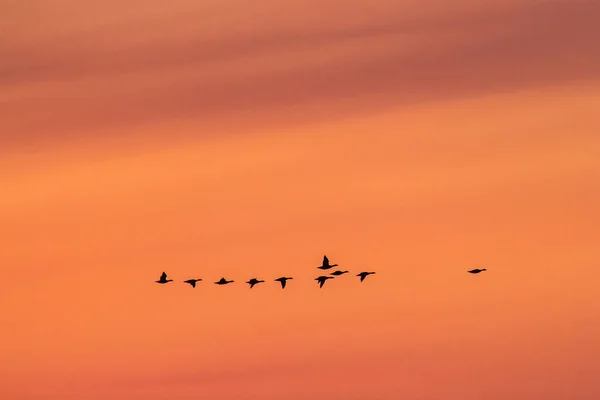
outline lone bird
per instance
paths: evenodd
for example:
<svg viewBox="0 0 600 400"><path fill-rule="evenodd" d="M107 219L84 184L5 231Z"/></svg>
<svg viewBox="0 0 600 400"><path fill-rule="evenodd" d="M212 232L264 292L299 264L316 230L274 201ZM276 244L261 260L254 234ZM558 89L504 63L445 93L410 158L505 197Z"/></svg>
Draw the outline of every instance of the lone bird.
<svg viewBox="0 0 600 400"><path fill-rule="evenodd" d="M488 271L485 269L472 269L474 270L470 270L466 272L473 274L477 274L484 271Z"/></svg>
<svg viewBox="0 0 600 400"><path fill-rule="evenodd" d="M286 286L286 281L289 280L294 279L291 277L281 277L274 280L277 281L281 283L281 286L283 290Z"/></svg>
<svg viewBox="0 0 600 400"><path fill-rule="evenodd" d="M338 270L330 274L334 276L339 276L349 272L350 271L344 271Z"/></svg>
<svg viewBox="0 0 600 400"><path fill-rule="evenodd" d="M223 277L218 281L214 283L218 285L224 285L235 282L232 280L229 281L227 280Z"/></svg>
<svg viewBox="0 0 600 400"><path fill-rule="evenodd" d="M360 277L360 281L362 282L368 275L375 274L375 272L362 272L356 275Z"/></svg>
<svg viewBox="0 0 600 400"><path fill-rule="evenodd" d="M184 283L188 283L189 284L194 288L196 287L196 282L202 281L202 279L188 279L190 280L185 280Z"/></svg>
<svg viewBox="0 0 600 400"><path fill-rule="evenodd" d="M250 285L250 289L254 287L253 286L259 283L263 283L265 281L263 280L257 280L256 278L252 278L247 282L246 283Z"/></svg>
<svg viewBox="0 0 600 400"><path fill-rule="evenodd" d="M155 281L156 282L160 284L165 284L169 282L170 282L174 281L170 279L167 279L167 275L166 272L163 272L159 280Z"/></svg>
<svg viewBox="0 0 600 400"><path fill-rule="evenodd" d="M334 277L328 276L320 276L317 278L314 279L317 280L319 284L319 288L322 288L326 280L330 279L334 279Z"/></svg>
<svg viewBox="0 0 600 400"><path fill-rule="evenodd" d="M323 262L321 266L317 267L319 269L326 270L336 266L338 266L338 264L336 264L330 265L327 256L325 255L323 259Z"/></svg>

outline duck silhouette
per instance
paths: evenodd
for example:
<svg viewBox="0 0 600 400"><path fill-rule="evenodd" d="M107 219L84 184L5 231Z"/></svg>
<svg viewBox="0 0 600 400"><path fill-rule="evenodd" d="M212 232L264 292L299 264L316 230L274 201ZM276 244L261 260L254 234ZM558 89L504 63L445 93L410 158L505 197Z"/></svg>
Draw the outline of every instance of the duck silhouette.
<svg viewBox="0 0 600 400"><path fill-rule="evenodd" d="M347 273L350 271L344 271L339 270L332 272L331 275L335 276L339 276Z"/></svg>
<svg viewBox="0 0 600 400"><path fill-rule="evenodd" d="M487 271L487 269L472 269L474 270L470 270L466 272L473 274L477 274L484 271Z"/></svg>
<svg viewBox="0 0 600 400"><path fill-rule="evenodd" d="M189 284L194 288L196 287L196 282L202 281L202 279L187 279L189 280L185 280L184 283L188 283Z"/></svg>
<svg viewBox="0 0 600 400"><path fill-rule="evenodd" d="M356 275L360 278L361 283L368 275L375 274L375 272L362 272Z"/></svg>
<svg viewBox="0 0 600 400"><path fill-rule="evenodd" d="M256 278L252 278L247 282L246 283L250 285L250 289L254 287L253 286L259 283L263 283L265 281L263 280L257 280Z"/></svg>
<svg viewBox="0 0 600 400"><path fill-rule="evenodd" d="M227 280L223 277L218 281L214 283L218 285L224 285L235 282L232 280L229 281Z"/></svg>
<svg viewBox="0 0 600 400"><path fill-rule="evenodd" d="M155 281L157 283L161 284L165 284L169 282L170 282L174 281L170 279L167 279L167 275L166 272L163 272L159 280Z"/></svg>
<svg viewBox="0 0 600 400"><path fill-rule="evenodd" d="M281 283L281 286L283 290L286 286L286 281L289 280L294 279L291 277L281 277L274 280L277 281Z"/></svg>
<svg viewBox="0 0 600 400"><path fill-rule="evenodd" d="M329 261L327 256L325 255L323 259L323 262L321 266L317 267L319 269L326 270L336 266L338 266L338 264L336 264L330 265Z"/></svg>
<svg viewBox="0 0 600 400"><path fill-rule="evenodd" d="M330 279L334 279L334 277L330 276L320 276L317 278L314 279L317 280L319 284L319 288L322 288L326 280Z"/></svg>

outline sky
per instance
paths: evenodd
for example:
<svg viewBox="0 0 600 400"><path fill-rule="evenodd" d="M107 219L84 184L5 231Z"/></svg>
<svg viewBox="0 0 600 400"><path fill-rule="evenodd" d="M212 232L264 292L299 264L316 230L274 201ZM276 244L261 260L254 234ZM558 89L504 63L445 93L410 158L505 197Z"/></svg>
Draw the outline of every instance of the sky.
<svg viewBox="0 0 600 400"><path fill-rule="evenodd" d="M75 0L0 0L0 270L4 281L0 290L0 398L10 400L192 400L333 400L594 400L600 398L600 248L600 118L600 3L594 0L509 0L500 2L423 0L200 0L106 0L98 3ZM350 273L327 282L321 290L314 281L324 254ZM295 277L283 291L273 279L283 275ZM155 284L163 270L176 282L165 285ZM244 282L253 277L268 281L250 290ZM223 276L236 282L223 288L212 283ZM181 281L197 277L205 279L193 289ZM364 270L377 272L361 283L355 275ZM477 276L465 272L476 267L488 269Z"/></svg>

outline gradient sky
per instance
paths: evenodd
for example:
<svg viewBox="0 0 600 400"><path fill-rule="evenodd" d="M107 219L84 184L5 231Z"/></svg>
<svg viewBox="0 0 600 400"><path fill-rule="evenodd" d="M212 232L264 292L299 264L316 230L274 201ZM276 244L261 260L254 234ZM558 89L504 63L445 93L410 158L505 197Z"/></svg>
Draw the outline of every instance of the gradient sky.
<svg viewBox="0 0 600 400"><path fill-rule="evenodd" d="M510 0L501 2L422 0L169 0L102 0L0 0L0 271L0 398L8 400L183 400L203 398L214 400L597 400L600 396L600 247L600 26L600 2L593 0ZM354 275L337 278L320 290L314 282L323 254L355 274L364 269L378 272L361 284ZM296 277L283 292L273 281L250 289L243 282L256 275L269 281L282 274ZM177 283L163 286L153 283L164 269ZM194 290L180 281L197 276L206 279ZM224 288L211 284L222 275L237 282ZM465 270L485 266L489 272L473 277Z"/></svg>

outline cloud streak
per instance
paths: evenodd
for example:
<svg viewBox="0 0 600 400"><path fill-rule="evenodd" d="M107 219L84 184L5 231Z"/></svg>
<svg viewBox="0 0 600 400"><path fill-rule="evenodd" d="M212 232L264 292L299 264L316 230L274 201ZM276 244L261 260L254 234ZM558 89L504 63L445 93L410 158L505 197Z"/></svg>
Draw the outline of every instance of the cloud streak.
<svg viewBox="0 0 600 400"><path fill-rule="evenodd" d="M573 2L560 1L534 2L487 11L469 6L448 15L390 18L352 24L308 25L280 31L264 29L255 32L207 37L200 32L167 36L150 41L130 42L119 37L128 33L107 27L38 47L8 49L0 78L5 94L0 116L8 129L0 140L6 144L53 133L63 135L82 135L85 131L123 128L136 124L148 124L184 118L219 131L237 126L300 123L352 114L405 104L513 90L529 86L546 86L568 81L598 79L600 56L595 50L600 38L596 23L600 16L598 2L582 0Z"/></svg>

